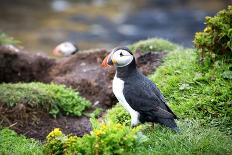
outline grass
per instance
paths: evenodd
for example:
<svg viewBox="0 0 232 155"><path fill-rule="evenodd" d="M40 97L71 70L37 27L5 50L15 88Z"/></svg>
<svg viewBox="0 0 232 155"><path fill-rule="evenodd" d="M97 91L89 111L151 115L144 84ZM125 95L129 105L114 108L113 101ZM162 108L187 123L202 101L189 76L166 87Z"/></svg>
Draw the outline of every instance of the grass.
<svg viewBox="0 0 232 155"><path fill-rule="evenodd" d="M21 135L17 135L15 132L6 128L4 129L0 129L0 154L3 155L42 155L43 153L42 148L42 144L37 141L36 140L27 138Z"/></svg>
<svg viewBox="0 0 232 155"><path fill-rule="evenodd" d="M195 118L203 120L207 124L214 126L218 126L221 130L231 134L232 128L232 90L232 81L223 78L223 73L229 69L231 65L226 64L221 61L216 62L214 66L208 67L200 65L197 60L197 56L196 52L192 49L187 49L179 48L168 54L163 65L157 69L155 74L150 75L150 79L156 83L163 93L172 108L177 114L180 118Z"/></svg>
<svg viewBox="0 0 232 155"><path fill-rule="evenodd" d="M215 154L220 155L227 155L231 154L232 150L232 138L225 135L215 128L210 128L201 126L199 122L192 120L185 119L178 123L181 129L181 133L176 134L169 130L165 128L159 126L155 128L151 127L147 127L143 132L147 136L148 140L140 146L139 150L138 154L148 154L171 155L187 155L192 154L211 155Z"/></svg>
<svg viewBox="0 0 232 155"><path fill-rule="evenodd" d="M172 155L204 154L206 155L215 154L222 155L231 154L232 150L232 137L227 135L222 132L216 127L212 127L202 124L200 120L194 119L190 119L186 118L184 119L180 119L177 123L182 132L178 133L175 133L168 129L159 125L155 125L147 124L143 125L144 130L142 130L143 134L147 137L147 140L140 145L135 148L130 154L140 154L144 155L149 154ZM105 120L107 122L116 123L114 124L120 123L130 127L130 117L128 113L121 105L117 104L114 108L108 110Z"/></svg>
<svg viewBox="0 0 232 155"><path fill-rule="evenodd" d="M15 38L10 37L4 33L2 32L0 32L0 45L13 45L21 43L20 42L20 41L13 39Z"/></svg>
<svg viewBox="0 0 232 155"><path fill-rule="evenodd" d="M27 106L34 108L41 108L48 112L55 117L60 114L62 113L68 115L70 115L81 116L83 111L89 106L90 106L90 102L83 98L76 92L75 92L70 88L65 87L64 85L49 84L37 83L28 83L6 84L0 84L0 103L9 107L13 107L17 105L18 104L24 104Z"/></svg>

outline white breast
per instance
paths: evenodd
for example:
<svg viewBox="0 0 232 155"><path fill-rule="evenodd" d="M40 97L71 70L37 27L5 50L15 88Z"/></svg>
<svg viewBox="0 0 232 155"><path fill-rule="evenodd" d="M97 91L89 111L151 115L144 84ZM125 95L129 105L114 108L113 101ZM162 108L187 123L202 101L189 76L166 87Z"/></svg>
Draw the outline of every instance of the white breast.
<svg viewBox="0 0 232 155"><path fill-rule="evenodd" d="M124 81L119 78L115 75L114 79L113 80L113 92L116 97L122 106L130 113L131 117L131 125L134 126L138 124L139 122L138 117L139 119L139 113L130 107L130 106L127 102L125 98L123 93L124 85Z"/></svg>

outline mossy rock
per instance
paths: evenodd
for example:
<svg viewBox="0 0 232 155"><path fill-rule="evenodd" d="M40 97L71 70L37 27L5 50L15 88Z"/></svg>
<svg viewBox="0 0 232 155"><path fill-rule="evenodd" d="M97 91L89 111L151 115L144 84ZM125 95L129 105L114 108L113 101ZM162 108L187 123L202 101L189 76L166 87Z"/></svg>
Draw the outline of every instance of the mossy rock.
<svg viewBox="0 0 232 155"><path fill-rule="evenodd" d="M131 45L129 45L130 50L133 52L135 52L137 50L141 50L143 52L147 52L162 51L160 52L164 51L166 52L171 51L177 48L178 46L178 45L163 39L157 38L153 38L146 40L142 40Z"/></svg>

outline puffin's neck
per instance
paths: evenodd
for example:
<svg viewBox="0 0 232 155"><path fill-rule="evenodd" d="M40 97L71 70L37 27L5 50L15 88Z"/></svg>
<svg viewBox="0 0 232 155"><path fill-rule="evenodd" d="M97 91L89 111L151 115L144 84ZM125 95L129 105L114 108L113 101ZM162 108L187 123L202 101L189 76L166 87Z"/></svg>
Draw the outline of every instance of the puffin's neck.
<svg viewBox="0 0 232 155"><path fill-rule="evenodd" d="M116 77L117 77L123 80L131 76L132 76L137 73L136 62L135 64L135 59L133 59L133 61L128 65L124 67L117 67L116 70Z"/></svg>

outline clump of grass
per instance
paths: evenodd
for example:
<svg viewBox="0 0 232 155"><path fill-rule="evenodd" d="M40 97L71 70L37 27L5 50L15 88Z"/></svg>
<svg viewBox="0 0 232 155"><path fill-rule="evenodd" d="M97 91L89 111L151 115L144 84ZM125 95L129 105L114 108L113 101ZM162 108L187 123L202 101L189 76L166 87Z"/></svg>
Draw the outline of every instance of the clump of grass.
<svg viewBox="0 0 232 155"><path fill-rule="evenodd" d="M144 52L161 51L171 51L177 48L179 46L175 44L163 39L157 38L151 38L153 39L144 40L137 42L129 46L130 50L134 52L138 49Z"/></svg>
<svg viewBox="0 0 232 155"><path fill-rule="evenodd" d="M214 66L209 68L200 65L197 61L197 55L195 51L191 49L184 49L180 48L168 54L163 65L156 70L156 73L150 76L150 79L156 83L163 93L172 108L177 114L180 117L184 118L188 117L201 119L208 124L209 123L214 126L218 126L221 130L231 134L232 124L232 108L231 104L232 102L231 98L232 94L231 87L232 89L232 83L230 80L223 78L223 73L229 69L231 65L226 64L221 61L217 61Z"/></svg>
<svg viewBox="0 0 232 155"><path fill-rule="evenodd" d="M16 40L12 37L10 37L4 33L2 32L0 32L0 45L13 45L21 43L19 42L21 41Z"/></svg>
<svg viewBox="0 0 232 155"><path fill-rule="evenodd" d="M0 103L5 105L9 107L13 107L17 105L18 104L24 104L33 108L41 108L47 111L52 115L55 117L56 116L61 113L68 115L70 115L81 116L83 111L88 107L90 106L90 102L80 96L78 92L76 92L70 88L68 88L63 85L49 84L38 83L33 82L35 83L28 83L6 84L0 84Z"/></svg>
<svg viewBox="0 0 232 155"><path fill-rule="evenodd" d="M201 126L201 123L197 121L186 119L178 123L179 127L180 127L181 131L180 133L175 133L166 128L160 127L161 126L153 127L148 127L142 132L147 136L148 140L143 143L140 148L137 149L137 154L149 154L172 155L198 154L205 155L214 154L223 155L227 155L231 154L232 150L232 138L225 135L215 128L210 128Z"/></svg>
<svg viewBox="0 0 232 155"><path fill-rule="evenodd" d="M38 155L43 155L43 153L42 144L37 141L33 139L29 139L21 135L18 135L13 131L9 129L5 128L4 129L0 129L0 154L3 155L11 155L15 154L20 155L29 155L33 154Z"/></svg>
<svg viewBox="0 0 232 155"><path fill-rule="evenodd" d="M108 110L106 115L105 116L105 121L107 122L111 122L116 124L117 123L122 124L128 126L130 126L131 122L130 124L130 119L131 119L129 114L119 103L117 104L113 107L114 108Z"/></svg>

